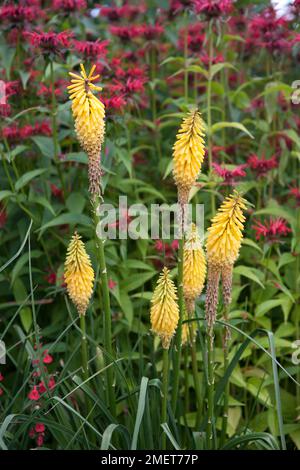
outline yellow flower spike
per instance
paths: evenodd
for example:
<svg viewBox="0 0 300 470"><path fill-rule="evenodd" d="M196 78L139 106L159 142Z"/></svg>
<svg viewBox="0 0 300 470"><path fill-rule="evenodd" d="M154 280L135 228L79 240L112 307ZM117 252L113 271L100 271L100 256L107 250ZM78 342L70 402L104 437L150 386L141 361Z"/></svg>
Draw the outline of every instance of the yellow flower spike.
<svg viewBox="0 0 300 470"><path fill-rule="evenodd" d="M223 298L224 304L227 308L231 301L232 279L232 270L234 263L238 257L243 235L242 231L244 227L245 216L243 214L243 210L245 210L247 201L235 190L234 193L225 199L221 205L215 217L213 217L211 226L208 230L208 234L206 246L208 265L208 276L206 298L206 317L209 329L212 330L216 317L218 301L218 296L220 277L222 277L223 293Z"/></svg>
<svg viewBox="0 0 300 470"><path fill-rule="evenodd" d="M192 186L195 182L200 172L205 153L204 142L204 124L199 111L196 109L187 114L182 123L176 137L176 141L173 147L173 175L178 189L179 201L182 204L187 204L189 193Z"/></svg>
<svg viewBox="0 0 300 470"><path fill-rule="evenodd" d="M194 301L202 292L205 280L206 272L206 260L204 251L201 245L201 241L195 224L191 224L191 227L186 239L184 246L183 269L183 287L184 295L188 312L192 313L194 309Z"/></svg>
<svg viewBox="0 0 300 470"><path fill-rule="evenodd" d="M78 139L81 145L89 157L89 190L93 197L100 195L101 163L101 158L100 154L105 132L105 109L104 105L97 97L93 95L92 91L101 91L102 88L91 83L98 79L100 75L93 75L96 68L94 64L88 75L82 63L80 65L81 70L80 75L70 72L69 73L72 78L71 83L67 88L72 102L72 110L75 123L75 128Z"/></svg>
<svg viewBox="0 0 300 470"><path fill-rule="evenodd" d="M245 210L247 201L241 197L237 191L234 191L233 195L231 195L224 200L215 216L212 220L211 226L208 230L208 234L206 246L208 262L217 265L221 266L225 264L229 264L233 265L238 256L243 236L242 232L244 225L245 218L242 211Z"/></svg>
<svg viewBox="0 0 300 470"><path fill-rule="evenodd" d="M168 350L172 338L176 330L179 319L179 310L177 300L176 288L173 281L169 278L169 271L165 266L160 276L151 301L151 307L150 316L152 331L158 335L161 339L163 348Z"/></svg>
<svg viewBox="0 0 300 470"><path fill-rule="evenodd" d="M81 240L81 237L75 232L68 246L65 264L64 279L67 286L67 290L70 298L78 310L79 315L85 315L92 294L94 279L94 273L89 256L86 252L84 244Z"/></svg>

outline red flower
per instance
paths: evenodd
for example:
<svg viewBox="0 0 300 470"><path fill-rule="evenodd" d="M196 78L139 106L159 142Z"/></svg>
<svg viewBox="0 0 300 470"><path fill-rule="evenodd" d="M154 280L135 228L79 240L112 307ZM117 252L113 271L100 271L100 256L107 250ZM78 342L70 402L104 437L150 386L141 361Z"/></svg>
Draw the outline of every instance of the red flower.
<svg viewBox="0 0 300 470"><path fill-rule="evenodd" d="M43 359L43 363L46 364L51 364L53 362L53 358L49 353L48 355L47 351L44 351L43 355L44 355Z"/></svg>
<svg viewBox="0 0 300 470"><path fill-rule="evenodd" d="M7 103L5 104L0 104L0 116L7 117L11 114L11 106Z"/></svg>
<svg viewBox="0 0 300 470"><path fill-rule="evenodd" d="M30 45L34 48L40 50L42 54L61 54L65 49L70 47L70 41L73 35L73 33L69 31L65 31L58 33L51 31L49 32L28 32L24 35L29 41Z"/></svg>
<svg viewBox="0 0 300 470"><path fill-rule="evenodd" d="M224 58L222 54L220 53L212 57L212 64L216 64L222 62L224 62ZM200 55L200 59L203 64L207 66L209 65L209 55L205 52L204 52Z"/></svg>
<svg viewBox="0 0 300 470"><path fill-rule="evenodd" d="M119 109L123 108L126 104L126 99L125 101L124 97L116 95L117 96L112 96L109 98L104 98L103 101L107 109Z"/></svg>
<svg viewBox="0 0 300 470"><path fill-rule="evenodd" d="M196 5L196 12L198 13L203 14L208 18L206 19L216 18L223 15L228 14L231 12L233 7L232 0L197 0Z"/></svg>
<svg viewBox="0 0 300 470"><path fill-rule="evenodd" d="M259 14L253 17L249 25L249 36L247 39L248 48L253 47L254 51L258 47L262 47L267 49L271 52L280 51L289 49L291 44L290 37L290 33L288 29L288 22L284 17L278 18L275 10L272 6L264 10Z"/></svg>
<svg viewBox="0 0 300 470"><path fill-rule="evenodd" d="M0 201L0 229L2 228L6 225L7 219L7 214L6 210Z"/></svg>
<svg viewBox="0 0 300 470"><path fill-rule="evenodd" d="M117 6L107 7L99 5L100 11L100 15L106 17L111 21L118 21L123 18L131 20L135 18L139 13L143 13L145 11L145 7L142 5L132 5L126 4L118 8Z"/></svg>
<svg viewBox="0 0 300 470"><path fill-rule="evenodd" d="M272 243L274 242L278 242L282 236L287 236L292 230L287 226L285 221L281 218L276 218L274 219L271 217L268 222L266 220L264 224L259 221L255 221L256 226L254 224L252 228L256 231L256 239L260 241L260 238L265 238L268 242Z"/></svg>
<svg viewBox="0 0 300 470"><path fill-rule="evenodd" d="M41 10L34 6L26 6L16 5L10 4L12 5L5 5L0 8L0 19L13 24L22 24L26 22L31 22L40 18L44 16L44 14Z"/></svg>
<svg viewBox="0 0 300 470"><path fill-rule="evenodd" d="M275 155L274 155L269 159L265 159L264 155L260 160L259 157L255 154L253 154L248 157L247 163L250 169L255 172L258 177L262 177L264 176L271 170L278 167L278 163Z"/></svg>
<svg viewBox="0 0 300 470"><path fill-rule="evenodd" d="M4 379L4 378L1 372L0 373L0 381L1 383Z"/></svg>
<svg viewBox="0 0 300 470"><path fill-rule="evenodd" d="M67 12L73 12L88 8L87 7L87 5L86 0L53 0L53 9L55 10Z"/></svg>
<svg viewBox="0 0 300 470"><path fill-rule="evenodd" d="M36 401L40 399L40 394L38 390L37 391L37 386L34 386L33 388L28 395L28 398L33 401Z"/></svg>
<svg viewBox="0 0 300 470"><path fill-rule="evenodd" d="M198 0L171 0L170 11L171 16L180 13L181 11L188 10L193 10L197 6Z"/></svg>
<svg viewBox="0 0 300 470"><path fill-rule="evenodd" d="M117 283L111 279L108 280L108 285L109 289L114 289L116 287Z"/></svg>
<svg viewBox="0 0 300 470"><path fill-rule="evenodd" d="M139 26L135 25L130 25L128 26L111 26L110 29L111 34L116 36L120 38L123 41L128 41L140 35L140 30Z"/></svg>
<svg viewBox="0 0 300 470"><path fill-rule="evenodd" d="M251 102L249 107L245 109L249 112L256 110L257 109L264 109L264 105L265 106L263 98L254 98Z"/></svg>
<svg viewBox="0 0 300 470"><path fill-rule="evenodd" d="M161 25L157 24L151 25L153 24L143 24L139 26L139 31L140 35L144 37L146 40L151 41L155 39L157 39L163 34L164 30L164 29Z"/></svg>
<svg viewBox="0 0 300 470"><path fill-rule="evenodd" d="M157 252L163 252L164 250L164 246L165 246L162 240L156 240L155 243L154 247Z"/></svg>
<svg viewBox="0 0 300 470"><path fill-rule="evenodd" d="M175 251L178 250L179 246L179 241L177 240L173 240L171 244L171 248Z"/></svg>
<svg viewBox="0 0 300 470"><path fill-rule="evenodd" d="M62 199L63 197L63 190L54 184L52 182L50 185L52 195L57 198Z"/></svg>
<svg viewBox="0 0 300 470"><path fill-rule="evenodd" d="M74 41L73 43L75 48L77 52L81 54L87 58L93 59L101 57L105 57L107 53L107 46L110 42L107 40L101 42L98 40L96 41Z"/></svg>
<svg viewBox="0 0 300 470"><path fill-rule="evenodd" d="M245 164L239 165L234 168L230 169L222 166L216 163L213 163L213 167L216 174L220 176L224 181L227 184L231 185L233 184L235 179L237 178L241 178L246 176L244 169L246 166Z"/></svg>
<svg viewBox="0 0 300 470"><path fill-rule="evenodd" d="M43 444L44 440L44 436L41 434L39 434L36 439L36 443L38 447L41 447Z"/></svg>
<svg viewBox="0 0 300 470"><path fill-rule="evenodd" d="M48 386L49 390L53 390L55 388L56 384L54 377L53 376L51 377L50 378L48 382Z"/></svg>
<svg viewBox="0 0 300 470"><path fill-rule="evenodd" d="M42 423L36 423L34 430L35 428L35 432L40 433L44 433L45 431L45 425Z"/></svg>
<svg viewBox="0 0 300 470"><path fill-rule="evenodd" d="M5 83L5 90L6 98L10 98L9 97L17 94L20 90L20 84L18 80L14 80L16 81L9 81Z"/></svg>
<svg viewBox="0 0 300 470"><path fill-rule="evenodd" d="M187 33L187 41L188 47L190 52L194 53L198 53L202 50L205 39L205 35L204 31L203 24L199 22L188 26L188 30L185 28L180 29L179 34L179 38L178 45L183 51L185 40L185 36Z"/></svg>
<svg viewBox="0 0 300 470"><path fill-rule="evenodd" d="M300 206L300 189L297 187L291 187L289 193L294 199L295 197L296 205L299 206Z"/></svg>
<svg viewBox="0 0 300 470"><path fill-rule="evenodd" d="M23 127L19 127L15 124L6 127L2 129L2 136L11 142L14 142L29 138L30 137L35 135L39 135L52 136L52 131L50 126L47 121L42 121L41 123L37 123L33 126L28 124Z"/></svg>
<svg viewBox="0 0 300 470"><path fill-rule="evenodd" d="M44 381L41 381L38 386L39 392L41 394L47 393L46 392L47 390L45 386Z"/></svg>

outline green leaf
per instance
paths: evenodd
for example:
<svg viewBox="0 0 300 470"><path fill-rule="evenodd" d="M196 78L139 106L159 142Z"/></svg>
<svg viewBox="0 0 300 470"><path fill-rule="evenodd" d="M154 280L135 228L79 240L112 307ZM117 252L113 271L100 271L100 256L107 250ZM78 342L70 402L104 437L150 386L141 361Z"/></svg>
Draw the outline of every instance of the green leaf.
<svg viewBox="0 0 300 470"><path fill-rule="evenodd" d="M49 170L47 169L35 169L37 170L33 170L24 174L19 178L15 184L15 190L18 191L25 186L31 181L35 178L43 174Z"/></svg>
<svg viewBox="0 0 300 470"><path fill-rule="evenodd" d="M66 205L68 209L71 213L77 214L81 214L82 213L86 203L85 197L80 193L76 192L72 192L66 201Z"/></svg>
<svg viewBox="0 0 300 470"><path fill-rule="evenodd" d="M27 252L22 255L18 260L15 265L12 271L11 278L11 285L13 285L16 279L20 273L25 264L27 264L29 259L29 253ZM31 253L31 257L32 259L41 257L43 254L41 251L37 250L32 250Z"/></svg>
<svg viewBox="0 0 300 470"><path fill-rule="evenodd" d="M258 305L255 311L255 316L260 317L274 308L275 308L282 305L283 301L283 299L272 299L261 303Z"/></svg>
<svg viewBox="0 0 300 470"><path fill-rule="evenodd" d="M65 161L72 162L76 162L84 164L88 164L88 159L87 155L83 152L75 152L73 153L68 153L65 157Z"/></svg>
<svg viewBox="0 0 300 470"><path fill-rule="evenodd" d="M135 423L133 436L131 444L131 450L136 450L137 448L137 444L139 432L144 413L145 409L146 401L147 390L149 379L146 377L142 377L139 396L138 405Z"/></svg>
<svg viewBox="0 0 300 470"><path fill-rule="evenodd" d="M242 243L242 245L245 245L251 247L255 249L261 253L263 253L263 251L259 246L257 243L252 240L247 238L243 238Z"/></svg>
<svg viewBox="0 0 300 470"><path fill-rule="evenodd" d="M0 201L1 201L7 198L8 197L10 197L14 195L15 194L11 191L7 190L3 190L1 191L0 192Z"/></svg>
<svg viewBox="0 0 300 470"><path fill-rule="evenodd" d="M131 299L127 294L126 292L122 291L120 293L120 306L122 309L128 322L129 326L133 325L132 324L133 319L134 311Z"/></svg>
<svg viewBox="0 0 300 470"><path fill-rule="evenodd" d="M121 289L122 289L126 292L130 292L142 286L156 274L156 272L154 271L149 273L144 273L132 275L129 279L123 280L121 282Z"/></svg>
<svg viewBox="0 0 300 470"><path fill-rule="evenodd" d="M258 276L259 271L253 268L252 268L245 266L238 266L234 268L234 274L242 275L242 276L246 277L255 282L259 285L264 289L265 287L261 281L260 280Z"/></svg>
<svg viewBox="0 0 300 470"><path fill-rule="evenodd" d="M233 65L231 63L225 62L226 63L221 63L213 64L211 67L211 74L210 78L212 79L214 76L215 75L221 71L222 69L226 68L230 68L236 70L238 69Z"/></svg>
<svg viewBox="0 0 300 470"><path fill-rule="evenodd" d="M76 225L80 225L88 227L91 227L92 225L91 219L87 216L83 214L71 213L64 213L46 223L41 227L37 231L43 233L46 229L57 226L64 225L68 224L76 226Z"/></svg>
<svg viewBox="0 0 300 470"><path fill-rule="evenodd" d="M37 146L41 152L43 156L44 156L50 159L54 158L55 151L54 146L53 139L49 137L43 136L35 136L30 138L33 140L33 141Z"/></svg>
<svg viewBox="0 0 300 470"><path fill-rule="evenodd" d="M225 128L235 128L243 132L253 139L254 139L254 137L246 128L243 124L236 122L224 122L222 121L212 125L211 130L211 134L213 134L216 132Z"/></svg>

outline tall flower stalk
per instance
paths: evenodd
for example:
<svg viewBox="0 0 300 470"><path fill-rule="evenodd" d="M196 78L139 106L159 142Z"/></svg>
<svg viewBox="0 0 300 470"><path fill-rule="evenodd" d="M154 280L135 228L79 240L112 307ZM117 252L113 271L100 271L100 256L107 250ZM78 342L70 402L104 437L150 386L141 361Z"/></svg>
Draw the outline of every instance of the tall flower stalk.
<svg viewBox="0 0 300 470"><path fill-rule="evenodd" d="M184 118L176 137L176 141L173 148L173 176L177 187L178 197L178 202L180 206L179 230L180 236L178 258L178 286L179 308L180 313L173 364L174 373L172 399L172 407L174 412L176 408L179 383L182 335L182 322L184 315L183 267L184 257L185 205L188 203L190 191L200 172L205 153L204 144L204 125L199 111L196 109L187 113Z"/></svg>
<svg viewBox="0 0 300 470"><path fill-rule="evenodd" d="M68 246L65 264L64 278L67 288L68 295L76 307L79 314L81 334L82 335L81 342L82 363L83 377L85 381L89 379L88 362L88 355L86 333L86 324L85 317L89 302L92 295L94 280L94 273L89 256L86 252L84 244L81 239L80 235L75 232ZM90 412L89 400L87 398L87 407Z"/></svg>
<svg viewBox="0 0 300 470"><path fill-rule="evenodd" d="M104 240L100 238L97 232L97 228L100 222L99 207L102 200L101 183L101 148L104 140L105 124L105 109L103 103L92 93L95 91L102 91L101 87L97 86L93 83L99 78L99 75L94 75L95 69L93 65L88 75L82 63L80 66L81 70L80 75L70 72L70 76L72 77L71 84L68 88L72 102L72 110L75 122L75 129L79 141L88 156L88 166L89 190L94 220L95 236L95 240L100 271L100 278L103 308L104 312L104 344L107 354L106 358L107 372L107 385L106 389L107 395L110 404L111 414L115 414L114 378L111 363L113 359L112 336L110 302L107 272L104 249Z"/></svg>
<svg viewBox="0 0 300 470"><path fill-rule="evenodd" d="M195 224L191 224L190 230L187 234L186 240L184 246L183 277L183 288L186 308L189 320L194 315L195 309L195 300L202 292L204 285L206 273L206 260L197 228ZM199 422L202 408L202 398L198 372L197 357L196 342L195 344L196 334L193 323L189 321L188 326L189 345L191 349L192 367L197 403L197 422Z"/></svg>
<svg viewBox="0 0 300 470"><path fill-rule="evenodd" d="M167 407L168 387L169 365L169 351L170 343L175 333L178 324L179 316L176 288L169 276L169 270L165 267L162 272L155 288L151 302L151 307L150 316L152 331L158 335L161 339L164 352L163 350L162 393L162 399L161 422L163 423L167 422ZM166 449L166 436L163 432L162 439L162 450Z"/></svg>
<svg viewBox="0 0 300 470"><path fill-rule="evenodd" d="M212 125L211 106L212 86L212 70L213 48L213 27L212 29L213 22L211 19L209 23L208 38L209 60L208 71L207 94L207 115L208 137L207 143L208 147L208 153L209 175L210 181L212 181L213 169L212 162L213 164L212 153L212 137L211 133ZM212 190L211 195L211 211L213 215L216 209L215 204L215 196Z"/></svg>
<svg viewBox="0 0 300 470"><path fill-rule="evenodd" d="M207 445L209 449L214 447L213 431L214 427L214 327L216 318L218 302L219 284L221 277L222 279L224 304L228 307L231 299L232 281L232 271L234 263L238 257L242 239L245 218L242 211L246 209L246 202L236 190L232 195L226 198L213 218L211 225L208 229L208 234L206 246L208 265L208 277L206 297L207 344L208 384L208 415L207 438ZM229 333L226 328L225 335Z"/></svg>
<svg viewBox="0 0 300 470"><path fill-rule="evenodd" d="M56 166L59 178L64 199L65 199L65 183L62 170L61 169L58 152L59 147L58 143L57 126L57 105L55 93L54 67L52 59L50 62L50 72L51 92L52 110L51 108L52 124L52 131L54 151L54 162Z"/></svg>

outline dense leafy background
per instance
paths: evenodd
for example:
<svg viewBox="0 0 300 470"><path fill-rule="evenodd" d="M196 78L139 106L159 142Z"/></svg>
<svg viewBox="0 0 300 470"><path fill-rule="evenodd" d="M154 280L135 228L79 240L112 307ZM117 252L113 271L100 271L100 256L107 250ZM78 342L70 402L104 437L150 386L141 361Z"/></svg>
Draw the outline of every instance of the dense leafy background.
<svg viewBox="0 0 300 470"><path fill-rule="evenodd" d="M63 282L63 267L67 245L75 227L83 237L98 277L93 226L87 189L87 158L77 143L66 88L69 70L77 70L80 62L97 64L107 109L106 136L102 156L104 175L105 201L117 204L120 195L126 195L129 203L176 203L176 193L171 172L172 147L182 115L191 106L198 105L205 121L211 112L210 144L216 169L210 173L207 158L198 182L193 189L193 202L204 203L206 228L211 218L213 197L217 206L233 187L240 189L251 204L241 254L234 271L234 282L230 321L233 326L230 358L234 367L226 373L230 381L229 427L225 447L278 448L286 436L288 449L300 448L299 389L291 379L300 381L299 367L292 363L293 341L299 339L300 193L299 179L300 137L299 105L291 103L292 84L299 76L299 23L297 14L291 15L284 26L275 22L265 33L261 23L252 31L253 17L263 18L269 1L236 1L233 13L210 26L206 19L191 12L171 15L169 1L147 0L138 15L117 20L101 15L91 16L92 1L82 11L66 12L55 8L55 1L41 2L43 15L37 14L20 26L1 17L0 53L2 77L6 85L8 105L1 105L0 225L0 281L1 337L7 345L7 365L1 366L0 427L0 448L25 449L39 445L43 448L86 448L114 446L118 448L160 448L160 431L167 433L169 447L202 449L204 445L205 413L201 425L195 427L196 412L189 351L184 352L178 416L174 417L170 409L169 428L160 429L160 397L161 345L149 332L149 301L160 269L165 264L172 268L172 276L176 277L176 245L169 239L162 244L152 240L125 240L107 241L105 248L110 287L114 346L117 352L115 366L117 417L110 416L105 388L102 299L98 294L98 281L87 316L90 363L92 379L81 387L80 331L77 325L77 313L68 300ZM32 44L32 37L23 31L71 31L69 45L46 54ZM223 389L222 327L216 326L216 383L221 406ZM199 374L204 400L206 379L204 324L200 319L197 346ZM109 41L96 56L87 58L75 41ZM276 161L272 168L263 173L248 162L251 155ZM35 401L28 395L40 381L57 383ZM212 39L211 101L207 100L209 35ZM94 405L92 425L86 421L83 397L87 394ZM50 360L40 378L35 375L40 354ZM37 423L45 424L43 443L36 441L38 433L29 432ZM197 303L197 316L203 317L204 293ZM114 29L122 25L129 40L120 39ZM187 24L189 48L185 60L183 42ZM145 26L157 23L162 27L149 33ZM139 33L132 35L133 25L145 25ZM217 406L218 415L217 428L221 425L221 407ZM277 376L273 344L280 367ZM265 226L257 240L258 222ZM282 218L277 229L273 221ZM281 432L277 423L284 422ZM41 342L42 350L34 347ZM188 95L184 91L185 77Z"/></svg>

